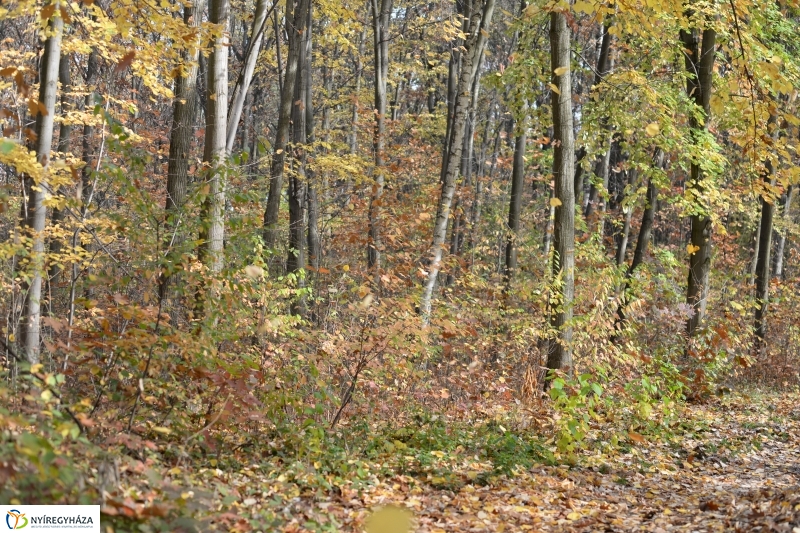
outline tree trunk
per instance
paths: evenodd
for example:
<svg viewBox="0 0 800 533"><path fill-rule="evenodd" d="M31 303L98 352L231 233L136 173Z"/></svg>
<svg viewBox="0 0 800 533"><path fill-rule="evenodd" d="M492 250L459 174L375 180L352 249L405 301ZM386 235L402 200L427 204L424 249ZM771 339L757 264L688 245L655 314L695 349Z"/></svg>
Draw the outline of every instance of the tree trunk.
<svg viewBox="0 0 800 533"><path fill-rule="evenodd" d="M428 324L430 317L432 295L441 264L451 206L461 161L467 114L472 102L471 93L480 63L480 59L488 39L488 31L496 0L483 0L482 9L474 9L470 19L469 34L463 54L463 62L459 78L457 96L454 108L452 126L452 136L449 143L449 150L446 155L447 167L443 177L441 192L434 224L433 240L429 256L428 272L421 301L420 310L424 323Z"/></svg>
<svg viewBox="0 0 800 533"><path fill-rule="evenodd" d="M754 329L755 333L755 346L757 350L764 345L766 337L766 316L768 308L772 237L775 206L774 201L762 195L761 200L761 218L759 226L758 251L755 276L756 290L756 301L759 305L755 311ZM767 186L773 186L775 182L775 168L772 160L768 154L765 163L764 181ZM775 126L776 117L772 114L767 125Z"/></svg>
<svg viewBox="0 0 800 533"><path fill-rule="evenodd" d="M208 91L206 114L206 127L203 162L209 167L207 198L203 202L201 215L203 224L200 237L199 260L213 272L219 272L223 265L224 217L226 168L227 164L226 135L228 108L228 37L227 32L229 12L229 0L209 0L209 22L218 25L222 31L213 41L213 49L209 58Z"/></svg>
<svg viewBox="0 0 800 533"><path fill-rule="evenodd" d="M689 187L694 189L698 213L691 215L690 242L694 251L690 256L690 261L687 289L687 303L692 306L693 314L687 321L687 334L691 339L704 318L708 295L708 282L711 260L711 218L704 212L707 207L702 204L705 193L702 183L703 175L699 161L692 161L691 166ZM690 119L691 132L695 142L700 142L698 137L707 127L710 110L710 99L712 88L713 66L715 58L715 44L716 34L714 29L708 28L701 32L696 28L688 31L681 29L680 36L683 46L686 50L685 63L689 76L687 80L687 94L703 112L703 117L699 122L693 113Z"/></svg>
<svg viewBox="0 0 800 533"><path fill-rule="evenodd" d="M367 245L367 258L368 268L373 271L375 287L379 287L381 259L380 210L385 178L383 174L385 142L385 124L387 109L387 93L389 29L393 0L372 0L373 34L375 73L374 98L375 120L373 139L374 163L374 182L370 199L368 216L369 222L369 239Z"/></svg>
<svg viewBox="0 0 800 533"><path fill-rule="evenodd" d="M263 40L265 24L268 12L267 5L267 0L257 0L249 42L245 55L243 69L234 88L228 113L226 149L229 154L233 149L239 123L244 106L253 78L256 64Z"/></svg>
<svg viewBox="0 0 800 533"><path fill-rule="evenodd" d="M609 72L611 67L610 56L610 48L612 36L609 30L611 25L610 21L606 21L603 27L603 33L600 45L594 78L591 90L595 90L602 82L604 78ZM584 179L584 173L581 165L577 165L575 172L574 183L576 199L576 204L582 208L583 201ZM592 184L590 188L589 199L586 206L585 217L588 219L594 209L593 204L597 202L598 190L596 185ZM603 178L603 158L598 158L595 164L595 175ZM576 155L576 161L580 162L586 155L586 148L582 146ZM605 131L607 128L607 119L601 121L601 126ZM605 156L605 164L607 172L609 150ZM607 174L605 174L605 180L607 180Z"/></svg>
<svg viewBox="0 0 800 533"><path fill-rule="evenodd" d="M619 235L619 238L616 257L616 263L619 267L625 262L625 258L629 237L632 213L633 209L632 206L624 206L622 207L624 218L623 227ZM628 171L629 175L629 186L634 190L636 189L637 173L638 173L636 169L632 169Z"/></svg>
<svg viewBox="0 0 800 533"><path fill-rule="evenodd" d="M63 30L63 21L57 9L48 24L50 36L46 40L40 66L39 82L40 86L38 100L43 109L36 115L35 130L35 145L37 160L42 166L42 176L24 176L24 183L28 193L29 202L26 215L21 222L22 227L29 230L32 240L30 255L30 279L26 287L22 313L23 323L20 329L20 344L23 349L26 360L32 364L39 363L42 284L43 274L45 270L45 248L44 233L46 221L46 201L49 196L48 173L53 137L56 98L58 91L59 66L61 55L61 45Z"/></svg>
<svg viewBox="0 0 800 533"><path fill-rule="evenodd" d="M72 104L70 100L71 84L70 58L68 54L60 58L59 69L59 81L61 85L60 112L63 120L60 125L57 151L66 155L70 149L72 126L67 116L72 108ZM50 266L48 274L50 287L59 285L62 268L55 260ZM63 251L64 243L60 238L51 239L49 248L51 256L56 257ZM57 226L64 220L64 210L54 207L51 219L51 226ZM65 196L68 192L62 187L58 191L59 196Z"/></svg>
<svg viewBox="0 0 800 533"><path fill-rule="evenodd" d="M550 32L552 84L559 89L552 94L552 106L554 130L554 156L553 171L555 182L555 196L561 203L555 206L555 214L553 238L554 253L552 266L553 282L558 287L557 304L551 313L551 327L557 332L556 337L550 339L547 368L570 371L572 367L572 305L574 294L574 149L570 62L570 31L567 25L566 14L562 12L552 12L550 16Z"/></svg>
<svg viewBox="0 0 800 533"><path fill-rule="evenodd" d="M296 4L291 0L287 0L286 14L288 41L287 62L278 113L278 122L271 168L271 174L267 204L264 217L264 240L267 248L273 248L278 241L278 230L277 226L279 217L286 151L293 105L293 98L298 77L298 65L303 44L302 36L305 32L306 15L310 5L310 0L298 0Z"/></svg>
<svg viewBox="0 0 800 533"><path fill-rule="evenodd" d="M308 261L315 271L319 270L322 251L319 230L319 202L317 190L316 174L310 168L306 168L306 178L307 195L306 202L308 213L307 241L308 249ZM314 123L314 111L312 95L312 11L309 7L307 22L307 35L303 71L303 96L305 116L306 142L310 147L315 142Z"/></svg>
<svg viewBox="0 0 800 533"><path fill-rule="evenodd" d="M307 24L310 13L310 3L303 14L306 24L303 24L303 31L297 37L297 45L299 49L297 68L297 79L294 85L293 100L295 104L292 109L292 140L293 144L292 171L289 181L289 232L287 262L287 273L296 275L296 289L304 289L305 283L303 270L306 265L306 234L305 230L306 214L306 199L308 182L306 170L307 150L307 117L305 100L310 82L309 51L308 47L311 29ZM305 312L305 298L301 294L292 300L291 313L302 316Z"/></svg>
<svg viewBox="0 0 800 533"><path fill-rule="evenodd" d="M353 155L357 152L358 144L358 125L359 97L361 89L363 70L363 58L368 24L365 23L359 38L357 53L355 60L355 70L354 74L355 78L351 124L350 149L350 154ZM370 11L370 0L368 0L367 11L367 15Z"/></svg>
<svg viewBox="0 0 800 533"><path fill-rule="evenodd" d="M651 177L648 183L645 205L636 245L631 263L625 274L625 283L622 292L621 301L617 310L617 316L614 329L615 333L612 339L612 343L616 341L617 336L626 319L625 310L627 303L627 295L630 285L630 281L637 268L642 264L650 242L657 207L658 189ZM664 163L664 152L658 148L654 157L654 161L657 168L662 168Z"/></svg>
<svg viewBox="0 0 800 533"><path fill-rule="evenodd" d="M788 229L784 228L778 235L775 252L774 276L782 280L784 273L783 263L784 261L784 253L787 234ZM782 209L783 209L783 219L788 222L790 219L790 211L794 192L798 186L791 184L788 188L784 198Z"/></svg>
<svg viewBox="0 0 800 533"><path fill-rule="evenodd" d="M526 139L525 128L523 119L522 132L516 137L511 182L511 187L506 244L504 279L505 292L510 294L510 288L517 266L517 240L519 236L522 193L524 184L525 166L524 160Z"/></svg>

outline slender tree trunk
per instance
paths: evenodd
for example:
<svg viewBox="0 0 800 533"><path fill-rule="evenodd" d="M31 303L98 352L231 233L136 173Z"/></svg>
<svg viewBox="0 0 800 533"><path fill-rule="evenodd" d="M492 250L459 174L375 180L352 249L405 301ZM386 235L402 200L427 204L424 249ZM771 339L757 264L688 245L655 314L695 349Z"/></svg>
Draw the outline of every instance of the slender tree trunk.
<svg viewBox="0 0 800 533"><path fill-rule="evenodd" d="M481 9L474 9L469 24L469 36L466 42L452 122L452 136L449 143L449 151L446 155L447 167L444 177L434 225L433 240L429 256L430 263L421 301L420 310L423 320L427 324L430 318L432 296L443 257L443 250L451 206L461 161L467 114L472 102L471 94L482 54L488 40L489 28L496 0L483 0Z"/></svg>
<svg viewBox="0 0 800 533"><path fill-rule="evenodd" d="M554 130L554 155L553 172L555 180L555 196L561 203L555 206L553 241L554 251L552 270L554 283L558 288L557 304L551 313L551 327L558 333L550 341L547 368L570 371L572 367L572 308L574 293L574 221L575 214L574 201L574 149L570 57L570 34L565 13L553 11L550 16L550 32L552 84L559 89L552 92L552 106Z"/></svg>
<svg viewBox="0 0 800 533"><path fill-rule="evenodd" d="M306 202L308 213L307 241L308 249L308 261L315 271L319 269L322 251L319 230L319 205L316 176L312 169L307 167L305 172L306 176L307 197ZM315 140L314 126L314 111L312 95L312 11L310 7L308 14L306 29L307 35L303 71L303 96L305 116L306 142L309 146L309 151Z"/></svg>
<svg viewBox="0 0 800 533"><path fill-rule="evenodd" d="M212 272L219 272L223 266L224 217L226 169L226 133L228 113L228 49L229 45L227 32L229 13L229 0L209 0L209 22L218 25L222 31L213 41L213 49L209 58L208 91L206 114L206 127L203 162L209 166L208 185L208 194L203 203L201 216L203 223L200 238L201 242L198 257Z"/></svg>
<svg viewBox="0 0 800 533"><path fill-rule="evenodd" d="M241 116L253 78L256 64L263 40L268 11L267 6L267 0L257 0L249 42L245 55L243 70L234 88L228 113L226 147L229 154L233 149Z"/></svg>
<svg viewBox="0 0 800 533"><path fill-rule="evenodd" d="M165 241L168 249L181 242L182 238L178 235L181 213L186 198L189 179L189 165L198 100L197 95L198 67L200 44L199 40L182 53L185 69L184 73L175 80L175 98L173 104L173 117L170 136L167 177L167 192L165 202L168 220L168 230ZM193 27L199 27L204 6L204 0L199 0L184 7L183 17L184 23ZM178 258L171 254L167 257L169 262L159 279L159 293L162 298L166 297L166 290L173 272L176 268L175 262Z"/></svg>
<svg viewBox="0 0 800 533"><path fill-rule="evenodd" d="M633 209L632 206L624 206L622 209L624 217L623 227L619 235L619 238L616 257L616 262L619 267L625 262L625 258L629 237L632 213ZM629 184L631 188L635 190L637 178L637 173L636 169L632 169L628 171L629 173Z"/></svg>
<svg viewBox="0 0 800 533"><path fill-rule="evenodd" d="M70 58L68 54L60 58L59 69L59 81L61 85L60 112L63 120L60 125L57 151L66 155L70 149L72 126L68 118L72 105L70 94L71 90L71 79ZM50 286L53 287L59 285L62 268L58 261L53 261L50 266L48 275ZM62 252L64 245L63 239L55 238L50 241L50 254L55 258ZM51 219L52 226L58 226L64 220L64 210L54 207ZM62 187L58 191L59 196L65 196L68 192Z"/></svg>
<svg viewBox="0 0 800 533"><path fill-rule="evenodd" d="M267 248L273 248L278 241L278 225L286 155L286 150L295 92L298 77L298 65L303 44L301 36L305 33L306 14L310 5L310 0L299 0L295 3L291 0L287 0L286 14L288 41L287 62L284 80L282 87L277 129L272 160L271 173L267 203L264 218L264 238Z"/></svg>
<svg viewBox="0 0 800 533"><path fill-rule="evenodd" d="M617 315L612 342L616 341L617 336L626 320L625 310L628 300L628 292L633 274L642 263L650 243L657 205L658 197L658 189L652 178L648 182L645 205L636 245L631 263L625 274L625 283L622 292L621 301L617 310ZM662 168L664 163L664 153L661 149L657 149L654 158L656 168Z"/></svg>
<svg viewBox="0 0 800 533"><path fill-rule="evenodd" d="M700 141L699 137L707 128L710 111L710 99L712 88L713 66L715 58L715 46L716 34L714 29L708 28L701 31L697 28L687 31L681 29L680 36L683 45L687 52L685 56L686 69L689 75L687 82L687 94L703 112L703 117L698 121L695 115L691 115L690 122L691 133L695 143ZM691 216L690 242L694 251L690 256L687 292L687 303L693 307L693 315L687 320L687 331L689 338L693 337L705 314L708 295L708 283L711 261L711 217L704 212L707 207L701 204L697 206L699 212ZM691 165L689 187L694 190L696 201L700 204L705 196L702 170L699 161L693 161Z"/></svg>
<svg viewBox="0 0 800 533"><path fill-rule="evenodd" d="M759 226L759 242L756 269L756 300L759 305L755 311L754 323L755 337L755 346L757 350L765 344L767 327L766 316L768 308L772 237L775 206L774 201L761 196L761 218ZM765 163L764 181L766 186L774 186L775 180L775 168L772 160L768 154ZM771 115L767 125L775 126L776 117Z"/></svg>
<svg viewBox="0 0 800 533"><path fill-rule="evenodd" d="M88 211L90 201L93 196L92 185L93 152L92 139L94 135L94 127L88 120L84 125L82 139L82 160L84 164L81 175L80 194L78 195L82 201L81 213L84 214ZM94 86L97 82L99 65L99 54L97 48L93 46L87 60L87 71L86 78L87 92L84 102L84 110L90 113L94 106L98 88Z"/></svg>
<svg viewBox="0 0 800 533"><path fill-rule="evenodd" d="M375 122L373 138L374 164L374 182L369 207L369 240L367 244L367 258L368 268L373 271L374 281L376 288L380 286L381 249L380 210L385 180L383 168L384 164L385 138L385 125L387 109L387 84L389 57L388 52L389 39L388 34L393 3L393 0L372 0L373 30L375 73L374 98L375 112Z"/></svg>
<svg viewBox="0 0 800 533"><path fill-rule="evenodd" d="M785 227L778 235L776 245L774 271L773 273L776 278L782 279L784 275L784 268L783 268L785 244L788 230ZM786 221L790 220L790 211L794 192L798 186L790 184L785 195L782 207L783 212L782 216L785 222Z"/></svg>
<svg viewBox="0 0 800 533"><path fill-rule="evenodd" d="M365 23L359 38L357 54L355 61L355 70L354 74L355 80L351 124L350 149L350 154L353 155L357 152L358 144L358 127L359 97L361 88L363 73L363 58L365 51L365 45L368 25ZM367 9L367 15L370 11L370 0L368 0Z"/></svg>
<svg viewBox="0 0 800 533"><path fill-rule="evenodd" d="M759 216L758 224L753 235L753 241L754 245L749 267L749 285L754 285L756 277L757 265L759 254L759 249L761 242L760 236L761 234L761 225L763 221L763 217Z"/></svg>
<svg viewBox="0 0 800 533"><path fill-rule="evenodd" d="M610 32L611 22L607 20L604 25L592 88L592 91L596 90L611 70L611 62L610 55L612 36ZM575 172L574 183L576 199L576 204L582 207L583 202L584 176L583 167L577 164ZM594 172L607 186L608 173L608 159L610 152L610 147L603 157L598 158L595 163ZM585 216L587 220L594 210L598 199L599 190L593 183L590 187L589 199L586 205ZM576 155L576 161L580 162L586 155L586 148L582 146ZM603 131L607 129L608 120L603 118L601 125Z"/></svg>
<svg viewBox="0 0 800 533"><path fill-rule="evenodd" d="M302 33L298 34L298 44L299 49L297 71L298 76L294 86L295 90L293 100L297 104L292 107L292 139L293 143L292 172L289 181L289 236L287 262L287 273L296 275L296 289L305 288L304 269L306 265L306 244L307 240L305 228L307 209L306 199L308 183L306 162L307 158L307 117L305 99L308 93L308 84L310 84L309 51L308 45L311 29L308 25L308 18L310 14L310 3L303 14L306 19ZM305 298L301 295L293 299L291 309L292 314L305 315Z"/></svg>
<svg viewBox="0 0 800 533"><path fill-rule="evenodd" d="M61 45L63 30L63 21L57 8L48 25L50 34L45 43L44 50L40 65L39 81L40 85L38 100L44 108L36 115L35 130L36 136L35 145L37 160L42 165L42 174L37 177L27 175L23 177L29 200L26 217L21 221L21 225L30 232L32 243L30 253L30 279L26 285L22 316L24 322L20 330L20 344L29 363L34 364L39 363L40 349L40 336L42 280L45 269L45 248L44 233L46 222L46 201L49 196L48 173L53 138L55 107L58 90L59 66L61 55Z"/></svg>
<svg viewBox="0 0 800 533"><path fill-rule="evenodd" d="M523 118L522 132L516 137L511 182L511 186L506 243L504 278L505 292L510 294L510 288L517 266L517 241L519 236L522 193L524 184L525 164L524 160L527 136L524 131L524 120Z"/></svg>

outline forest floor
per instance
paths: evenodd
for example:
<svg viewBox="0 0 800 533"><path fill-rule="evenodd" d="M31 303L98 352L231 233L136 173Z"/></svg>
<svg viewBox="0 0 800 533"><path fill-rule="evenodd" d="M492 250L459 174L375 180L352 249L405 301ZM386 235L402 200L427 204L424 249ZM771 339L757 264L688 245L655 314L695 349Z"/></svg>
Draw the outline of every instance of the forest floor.
<svg viewBox="0 0 800 533"><path fill-rule="evenodd" d="M324 467L332 451L324 444L316 460L307 454L305 462L291 462L272 453L247 451L236 468L191 468L193 492L184 483L175 490L185 505L193 506L202 518L201 531L270 532L438 533L543 531L552 532L769 532L800 533L800 393L733 393L701 404L683 404L667 424L660 422L641 428L619 420L593 425L590 445L570 456L554 454L555 444L546 424L524 430L509 418L480 426L436 417L395 433L375 429L372 449L350 428L345 431L363 452L349 451L336 470ZM149 509L126 498L124 502L106 501L105 515L134 514L146 521L160 511L156 505ZM540 411L524 409L538 421L554 414L550 402L541 402ZM129 473L147 471L141 464L129 468ZM424 446L413 440L428 431ZM167 493L146 498L154 504ZM150 482L144 483L142 494L152 489ZM182 470L173 467L163 479ZM434 435L433 427L444 428Z"/></svg>
<svg viewBox="0 0 800 533"><path fill-rule="evenodd" d="M686 406L693 429L661 442L634 434L635 445L614 457L599 453L573 466L535 466L486 484L467 482L456 488L438 488L406 476L389 477L363 491L345 491L326 500L306 501L306 518L322 510L342 531L362 531L371 511L390 504L413 513L412 531L431 533L466 531L567 531L572 532L673 531L800 532L800 398L797 394L735 395L703 405ZM287 531L303 531L302 517L285 526ZM402 530L381 526L367 529L372 533Z"/></svg>

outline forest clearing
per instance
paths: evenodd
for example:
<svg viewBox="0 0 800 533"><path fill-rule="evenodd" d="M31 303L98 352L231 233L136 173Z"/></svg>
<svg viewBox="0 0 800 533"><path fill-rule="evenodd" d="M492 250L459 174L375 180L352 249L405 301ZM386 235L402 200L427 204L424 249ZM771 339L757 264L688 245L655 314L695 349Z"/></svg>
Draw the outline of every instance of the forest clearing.
<svg viewBox="0 0 800 533"><path fill-rule="evenodd" d="M8 0L0 4L0 379L0 500L8 529L25 528L24 505L99 505L103 533L175 531L443 532L460 531L723 531L800 533L800 235L796 194L800 177L800 3L792 0Z"/></svg>

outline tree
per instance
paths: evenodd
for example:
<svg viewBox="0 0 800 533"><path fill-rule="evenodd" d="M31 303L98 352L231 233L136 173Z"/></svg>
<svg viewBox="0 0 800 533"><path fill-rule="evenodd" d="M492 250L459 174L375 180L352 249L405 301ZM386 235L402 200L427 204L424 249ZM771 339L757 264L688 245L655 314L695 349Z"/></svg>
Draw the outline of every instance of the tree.
<svg viewBox="0 0 800 533"><path fill-rule="evenodd" d="M555 187L551 203L555 208L553 239L554 252L552 266L553 283L558 293L551 300L557 302L551 312L550 326L555 330L555 337L550 339L547 361L547 367L551 369L572 370L572 325L574 289L574 219L575 215L574 174L574 146L571 79L570 68L570 31L567 25L566 14L560 11L552 11L550 15L550 32L552 83L553 144L554 148L553 171Z"/></svg>
<svg viewBox="0 0 800 533"><path fill-rule="evenodd" d="M50 16L47 26L47 37L40 65L39 80L40 85L35 126L35 149L37 160L43 169L40 176L23 176L27 200L23 205L21 227L29 231L32 242L30 256L30 277L26 284L22 315L24 323L21 329L20 342L27 360L32 364L39 363L42 284L43 274L45 270L45 241L44 236L47 214L46 201L49 197L48 169L50 162L54 128L55 107L58 90L59 68L64 21L60 9L60 2L56 1L48 5Z"/></svg>
<svg viewBox="0 0 800 533"><path fill-rule="evenodd" d="M167 233L167 247L174 246L172 234L178 235L182 207L185 202L189 180L189 159L191 152L193 133L198 105L197 82L199 63L199 39L183 51L184 71L176 78L175 85L168 163L165 207L172 231ZM183 11L183 20L185 24L195 28L199 26L205 5L203 1L198 1L185 5ZM159 291L162 298L166 295L166 291L174 265L169 265L159 278ZM169 258L173 263L177 258Z"/></svg>
<svg viewBox="0 0 800 533"><path fill-rule="evenodd" d="M389 38L388 34L391 18L393 0L371 0L372 4L373 26L373 40L375 71L374 98L375 125L373 134L374 169L374 183L369 205L369 239L367 247L367 258L368 268L374 271L375 287L379 286L380 276L381 248L380 223L380 205L383 194L385 179L384 173L385 129L387 106L387 84L389 61Z"/></svg>
<svg viewBox="0 0 800 533"><path fill-rule="evenodd" d="M694 158L691 163L688 186L695 201L694 209L690 216L690 260L687 289L687 304L691 305L694 314L687 320L687 332L690 338L694 335L705 314L708 294L708 283L711 264L711 247L712 223L708 207L704 202L704 173L701 162ZM716 31L710 25L702 29L696 26L680 30L680 39L685 51L685 68L687 72L686 93L702 113L701 118L694 113L690 114L689 122L692 141L700 145L702 136L706 133L709 121L713 71L715 56Z"/></svg>
<svg viewBox="0 0 800 533"><path fill-rule="evenodd" d="M228 108L228 29L229 6L228 0L209 0L209 21L216 26L213 47L209 60L208 83L207 87L206 128L203 161L208 171L207 185L209 190L202 206L202 217L203 225L200 237L201 242L198 255L201 261L213 272L219 272L223 266L224 213L226 168L227 164L226 135Z"/></svg>
<svg viewBox="0 0 800 533"><path fill-rule="evenodd" d="M278 118L271 169L267 204L264 214L264 237L265 245L270 248L275 246L278 241L278 230L277 226L279 217L287 144L296 85L298 78L298 67L303 44L302 39L305 29L310 0L299 0L295 3L291 0L287 0L286 9L286 30L288 39L287 62L278 111Z"/></svg>
<svg viewBox="0 0 800 533"><path fill-rule="evenodd" d="M432 296L442 261L450 210L460 167L467 113L472 102L471 93L489 33L488 33L495 4L495 0L483 0L481 8L474 7L469 26L469 36L465 44L465 49L452 116L452 134L446 146L446 151L443 155L448 163L443 178L436 216L434 221L433 242L430 251L427 278L425 282L420 307L420 312L425 323L430 319Z"/></svg>

